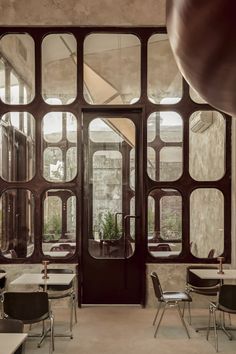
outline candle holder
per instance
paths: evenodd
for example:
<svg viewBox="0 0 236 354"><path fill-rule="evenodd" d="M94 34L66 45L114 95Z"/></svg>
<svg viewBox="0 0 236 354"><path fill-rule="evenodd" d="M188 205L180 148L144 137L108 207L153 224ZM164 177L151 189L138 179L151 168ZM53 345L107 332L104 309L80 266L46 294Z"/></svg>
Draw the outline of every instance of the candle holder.
<svg viewBox="0 0 236 354"><path fill-rule="evenodd" d="M44 274L42 278L43 279L49 279L49 277L47 271L47 266L49 263L49 261L45 261L47 260L43 261L42 262L43 266L44 264Z"/></svg>
<svg viewBox="0 0 236 354"><path fill-rule="evenodd" d="M219 257L216 259L220 262L219 265L219 269L217 273L220 274L224 274L223 267L223 265L224 257Z"/></svg>

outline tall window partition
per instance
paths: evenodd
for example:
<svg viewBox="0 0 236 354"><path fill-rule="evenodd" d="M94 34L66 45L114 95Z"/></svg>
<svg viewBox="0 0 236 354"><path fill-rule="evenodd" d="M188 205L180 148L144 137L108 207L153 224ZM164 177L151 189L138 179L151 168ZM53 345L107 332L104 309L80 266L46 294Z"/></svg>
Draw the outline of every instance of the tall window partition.
<svg viewBox="0 0 236 354"><path fill-rule="evenodd" d="M89 255L96 258L132 257L136 250L133 245L136 235L135 219L130 219L128 234L131 251L127 254L117 246L123 239L124 215L135 215L135 197L140 191L137 176L143 175L142 194L143 213L140 217L140 246L146 262L214 262L220 254L230 261L231 245L231 184L231 153L230 149L231 129L230 117L213 109L184 81L177 67L171 51L166 30L162 28L12 28L1 28L0 38L0 262L38 262L45 258L55 262L74 262L81 251L79 246L83 237L88 237ZM142 132L142 153L136 157L135 127L126 115L139 113L141 118L138 127ZM95 119L88 124L83 121L83 113L98 112ZM83 189L85 177L89 178L91 194L87 200ZM111 224L113 228L111 237L107 228ZM88 148L88 161L83 158ZM109 111L114 118L109 118Z"/></svg>

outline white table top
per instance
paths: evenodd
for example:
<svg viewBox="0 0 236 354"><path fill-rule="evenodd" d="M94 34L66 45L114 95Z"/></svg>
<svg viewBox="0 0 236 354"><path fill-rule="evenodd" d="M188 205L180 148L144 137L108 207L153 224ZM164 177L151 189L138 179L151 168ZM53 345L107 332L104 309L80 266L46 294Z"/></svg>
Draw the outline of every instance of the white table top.
<svg viewBox="0 0 236 354"><path fill-rule="evenodd" d="M148 246L156 246L166 244L164 245L168 244L171 248L172 247L178 246L178 243L172 243L166 242L162 243L154 242L148 242Z"/></svg>
<svg viewBox="0 0 236 354"><path fill-rule="evenodd" d="M43 279L43 274L41 273L36 273L38 274L33 273L29 273L27 274L23 274L9 284L14 285L46 285L44 284L51 285L69 285L72 280L74 279L75 275L74 273L68 274L51 274L53 273L48 274L49 278L47 279Z"/></svg>
<svg viewBox="0 0 236 354"><path fill-rule="evenodd" d="M76 245L76 242L56 242L58 243L53 243L52 246L55 247L53 246L57 247L61 245L69 245L73 247L77 246Z"/></svg>
<svg viewBox="0 0 236 354"><path fill-rule="evenodd" d="M180 251L150 251L151 255L153 255L155 257L165 257L176 256L180 254Z"/></svg>
<svg viewBox="0 0 236 354"><path fill-rule="evenodd" d="M54 257L65 257L70 253L67 251L44 251L44 253L43 251L44 255Z"/></svg>
<svg viewBox="0 0 236 354"><path fill-rule="evenodd" d="M218 269L191 269L191 272L203 279L236 279L236 269L224 269L224 274L218 274Z"/></svg>
<svg viewBox="0 0 236 354"><path fill-rule="evenodd" d="M27 334L25 333L0 333L0 344L1 342L0 349L0 354L14 354L16 350L25 340L27 336Z"/></svg>
<svg viewBox="0 0 236 354"><path fill-rule="evenodd" d="M7 274L8 273L0 273L0 279L4 278Z"/></svg>

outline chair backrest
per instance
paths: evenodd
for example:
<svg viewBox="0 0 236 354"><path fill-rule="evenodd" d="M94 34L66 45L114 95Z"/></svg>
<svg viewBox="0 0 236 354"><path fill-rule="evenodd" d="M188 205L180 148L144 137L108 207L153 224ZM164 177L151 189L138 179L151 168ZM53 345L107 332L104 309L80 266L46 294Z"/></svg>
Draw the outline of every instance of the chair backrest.
<svg viewBox="0 0 236 354"><path fill-rule="evenodd" d="M188 268L187 266L186 280L187 284L191 285L191 286L199 288L204 287L214 287L220 284L220 280L216 279L202 279L193 273L192 274L191 269L218 269L217 267L203 266L189 266Z"/></svg>
<svg viewBox="0 0 236 354"><path fill-rule="evenodd" d="M208 254L207 258L214 258L215 249L211 249Z"/></svg>
<svg viewBox="0 0 236 354"><path fill-rule="evenodd" d="M47 288L48 291L63 291L71 289L73 285L73 281L72 281L67 285L48 285ZM50 268L52 269L47 269L47 273L56 274L73 274L73 270L71 269L62 269L58 268L54 269ZM43 273L44 271L45 270L40 271ZM42 288L44 287L43 285Z"/></svg>
<svg viewBox="0 0 236 354"><path fill-rule="evenodd" d="M162 243L164 244L160 244L156 246L156 251L171 251L171 248L169 244L168 244Z"/></svg>
<svg viewBox="0 0 236 354"><path fill-rule="evenodd" d="M227 311L227 312L236 313L236 285L234 284L223 284L220 288L218 296L218 304L221 309Z"/></svg>
<svg viewBox="0 0 236 354"><path fill-rule="evenodd" d="M0 333L22 333L23 331L24 325L22 321L13 319L0 319ZM16 354L22 354L23 350L22 345L13 353Z"/></svg>
<svg viewBox="0 0 236 354"><path fill-rule="evenodd" d="M6 283L6 278L4 275L4 277L0 279L0 293L3 289L4 290ZM6 271L2 269L0 269L0 273L6 273Z"/></svg>
<svg viewBox="0 0 236 354"><path fill-rule="evenodd" d="M68 251L72 253L73 251L73 249L70 244L60 244L60 246L59 246L61 251Z"/></svg>
<svg viewBox="0 0 236 354"><path fill-rule="evenodd" d="M45 292L37 292L8 292L4 293L4 300L3 305L4 315L9 317L9 318L21 320L24 324L31 323L35 323L41 321L43 316L44 317L49 313L49 309L48 294Z"/></svg>
<svg viewBox="0 0 236 354"><path fill-rule="evenodd" d="M58 252L56 251L61 251L63 250L59 247L61 246L55 246L51 247L50 251L55 251Z"/></svg>
<svg viewBox="0 0 236 354"><path fill-rule="evenodd" d="M159 279L159 278L156 272L152 272L150 276L151 276L152 281L155 294L156 298L160 301L161 301L163 297L163 293Z"/></svg>

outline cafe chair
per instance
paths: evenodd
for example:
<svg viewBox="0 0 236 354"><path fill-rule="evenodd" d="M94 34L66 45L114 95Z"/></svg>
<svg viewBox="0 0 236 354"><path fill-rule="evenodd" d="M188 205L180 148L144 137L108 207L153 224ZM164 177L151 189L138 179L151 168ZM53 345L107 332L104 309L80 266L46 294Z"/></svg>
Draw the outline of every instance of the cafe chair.
<svg viewBox="0 0 236 354"><path fill-rule="evenodd" d="M206 296L216 296L220 286L220 280L216 279L202 279L193 273L192 274L191 269L218 269L217 267L203 266L188 266L186 270L186 291L188 294L193 293ZM191 325L191 311L190 309L189 316L189 322ZM200 331L201 328L196 329Z"/></svg>
<svg viewBox="0 0 236 354"><path fill-rule="evenodd" d="M225 313L232 314L236 314L236 285L228 284L224 284L220 287L216 302L210 302L209 307L209 317L207 333L206 337L208 341L210 329L211 319L213 316L213 323L215 338L215 348L217 353L218 351L218 336L217 332L216 315L216 311L220 311L224 315ZM226 331L224 321L224 316L222 316L223 318L223 323L221 326L221 328L229 338L229 339L233 339L232 338Z"/></svg>
<svg viewBox="0 0 236 354"><path fill-rule="evenodd" d="M23 333L24 325L22 321L13 319L0 319L0 333ZM23 354L23 345L22 345L13 353L16 354Z"/></svg>
<svg viewBox="0 0 236 354"><path fill-rule="evenodd" d="M56 300L60 299L69 298L70 302L70 337L72 340L73 336L72 332L73 322L73 314L74 312L75 323L77 323L76 299L76 295L73 282L72 280L68 285L49 285L48 284L47 289L49 300ZM47 273L50 274L73 274L73 270L71 269L63 269L58 268L54 269L47 269ZM42 270L43 274L44 270Z"/></svg>
<svg viewBox="0 0 236 354"><path fill-rule="evenodd" d="M29 325L43 321L48 319L50 322L50 328L49 326L50 334L50 340L49 353L51 354L54 350L54 318L50 309L49 306L48 294L45 292L5 292L3 305L4 315L5 318L21 320L25 324ZM42 341L45 337L48 331L42 333L41 340L37 347L39 347Z"/></svg>
<svg viewBox="0 0 236 354"><path fill-rule="evenodd" d="M153 321L153 325L155 325L159 312L162 308L162 312L155 330L154 337L156 337L159 328L165 311L167 306L171 307L176 306L179 315L184 328L187 334L188 338L190 338L189 333L182 314L180 308L179 304L182 302L187 302L189 305L192 300L190 295L185 292L175 291L177 292L171 291L164 291L163 293L159 279L156 273L157 272L151 272L151 277L155 294L156 297L159 304Z"/></svg>

